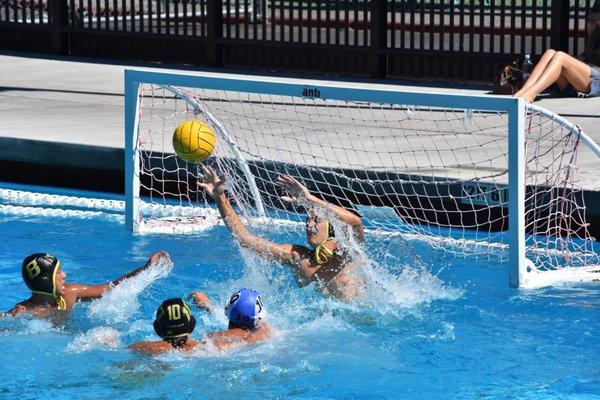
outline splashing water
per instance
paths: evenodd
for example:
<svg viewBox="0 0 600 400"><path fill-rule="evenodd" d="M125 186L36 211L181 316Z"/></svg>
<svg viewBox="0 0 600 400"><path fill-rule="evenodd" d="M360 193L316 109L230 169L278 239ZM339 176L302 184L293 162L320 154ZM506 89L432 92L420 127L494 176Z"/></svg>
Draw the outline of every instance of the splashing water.
<svg viewBox="0 0 600 400"><path fill-rule="evenodd" d="M383 243L381 239L376 237L360 245L352 240L347 242L365 278L366 288L363 304L369 308L375 309L382 314L390 313L397 314L399 307L404 309L411 308L437 300L456 300L463 294L463 290L445 285L441 279L430 272L422 258L415 252L410 244L400 237L393 238L394 243ZM368 253L377 254L377 259L370 257ZM395 249L398 254L392 253L390 249Z"/></svg>
<svg viewBox="0 0 600 400"><path fill-rule="evenodd" d="M221 282L206 282L206 289L205 290L211 299L215 312L209 313L195 313L197 318L202 321L202 325L206 326L210 329L222 329L226 326L228 322L223 310L232 295L241 288L246 288L257 290L261 295L263 302L267 301L266 308L268 319L273 300L272 295L281 292L281 280L278 276L273 263L265 261L250 251L240 247L239 249L241 253L244 266L241 277ZM285 288L290 284L284 284Z"/></svg>
<svg viewBox="0 0 600 400"><path fill-rule="evenodd" d="M67 345L67 352L79 353L95 349L102 348L113 350L115 350L121 346L120 333L115 329L108 327L97 327L75 337L73 341Z"/></svg>
<svg viewBox="0 0 600 400"><path fill-rule="evenodd" d="M358 243L349 227L332 216L328 215L336 233L336 240L347 249L353 260L359 267L360 273L364 276L366 283L366 290L364 298L356 303L362 308L374 309L381 314L389 313L397 315L399 308L407 309L437 300L457 300L463 293L463 289L446 286L441 279L430 272L428 266L407 241L401 237L379 237L376 231L369 231L365 232L366 239L364 243ZM246 278L256 278L256 273L273 275L275 267L267 268L256 262L247 262L253 259L245 255L246 264L250 266L245 273ZM338 302L333 301L320 306L329 309ZM268 290L281 292L282 288L276 288L271 285ZM337 304L337 306L347 310L348 305ZM369 255L377 254L376 258Z"/></svg>
<svg viewBox="0 0 600 400"><path fill-rule="evenodd" d="M172 260L163 258L153 266L146 269L137 275L125 280L118 285L112 288L104 295L99 299L92 302L88 309L88 316L93 319L102 321L111 324L128 321L133 314L139 310L140 306L138 296L144 289L157 280L168 276L173 268Z"/></svg>
<svg viewBox="0 0 600 400"><path fill-rule="evenodd" d="M290 274L290 268L276 262L266 261L249 250L239 247L243 264L241 277L216 284L211 284L212 295L218 299L216 305L225 304L229 295L239 288L247 287L261 291L267 314L266 321L279 329L282 336L297 335L298 330L312 332L321 329L332 330L333 319L343 324L343 329L348 329L352 324L371 325L376 315L386 315L393 319L402 318L413 313L415 306L428 305L435 300L455 300L461 297L465 291L445 284L442 279L428 271L427 265L403 238L382 239L373 232L368 232L366 243L357 243L347 226L337 226L340 222L333 219L336 233L336 240L348 249L365 280L366 288L363 298L351 303L347 303L331 298L324 298L316 289L314 284L299 288ZM281 243L282 237L277 224L271 224L268 229L257 229L256 235ZM222 313L216 313L209 324L220 329L227 323ZM305 243L305 238L298 229L298 236L286 237L282 240L294 243ZM401 240L401 243L382 243L387 240ZM377 253L377 261L369 255Z"/></svg>
<svg viewBox="0 0 600 400"><path fill-rule="evenodd" d="M398 264L393 265L395 269L401 269L399 274L390 272L390 264L382 265L372 260L368 260L363 269L366 280L366 305L376 309L381 313L397 313L398 307L405 308L411 308L437 300L456 300L464 294L462 289L446 286L440 278L432 274L424 267L420 265Z"/></svg>
<svg viewBox="0 0 600 400"><path fill-rule="evenodd" d="M455 392L459 397L590 398L599 394L597 372L599 323L597 316L599 300L597 287L555 288L523 293L504 285L506 267L497 263L452 261L401 234L402 241L367 230L365 242L359 245L365 255L364 272L367 278L367 304L342 302L322 296L313 285L298 288L290 269L278 263L260 261L253 255L244 260L234 243L235 239L222 225L198 236L139 236L124 232L119 224L104 220L63 219L39 217L33 218L2 217L5 234L2 241L5 257L0 269L5 288L1 309L8 309L27 295L17 266L24 254L40 248L64 255L74 276L89 269L83 265L101 265L106 254L147 254L160 247L168 249L178 264L187 266L173 271L170 276L140 293L145 281L149 284L158 277L137 277L100 300L76 307L59 326L28 316L0 318L0 351L6 355L0 391L2 398L70 397L185 398L227 398L262 399L266 397L303 399L324 398L394 399L403 398L444 398ZM222 306L240 286L260 289L274 335L267 341L224 352L207 350L184 356L178 352L158 357L144 357L124 349L129 344L144 340L159 340L152 328L152 316L160 300L195 289L206 291L217 311L205 314L192 307L198 323L191 337L200 341L207 333L227 328ZM275 242L307 244L302 223L295 232L272 225L254 233ZM121 268L112 264L105 275L116 276ZM113 325L102 321L127 320ZM346 234L336 227L336 238Z"/></svg>
<svg viewBox="0 0 600 400"><path fill-rule="evenodd" d="M366 290L362 305L376 310L381 314L390 313L397 316L400 308L404 309L413 308L421 304L428 304L436 300L456 300L464 293L461 289L448 286L438 277L432 274L423 258L414 250L413 245L401 237L388 238L381 238L377 231L365 231L366 241L362 244L357 243L353 235L348 235L348 229L340 229L339 231L346 234L338 238L350 251L366 281ZM376 257L369 256L376 253ZM336 225L341 224L338 220Z"/></svg>
<svg viewBox="0 0 600 400"><path fill-rule="evenodd" d="M2 323L0 326L0 333L23 335L36 335L59 331L57 327L50 321L36 318L26 313L23 313L15 317L5 317L1 319Z"/></svg>

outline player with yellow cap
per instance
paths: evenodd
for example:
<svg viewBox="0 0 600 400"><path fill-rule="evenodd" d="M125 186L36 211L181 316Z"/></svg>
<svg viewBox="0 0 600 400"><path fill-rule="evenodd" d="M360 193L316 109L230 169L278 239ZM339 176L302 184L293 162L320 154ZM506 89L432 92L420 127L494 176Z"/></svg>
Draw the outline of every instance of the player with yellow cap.
<svg viewBox="0 0 600 400"><path fill-rule="evenodd" d="M280 175L275 183L289 193L281 200L303 207L309 211L305 226L307 239L309 246L272 242L251 233L236 213L225 193L225 179L219 177L211 167L204 166L198 184L215 201L224 222L241 246L249 249L266 259L277 261L291 267L298 284L304 286L314 282L318 290L327 296L331 296L343 301L352 301L360 297L364 290L365 282L347 246L343 246L336 238L330 219L334 219L342 226L349 228L350 236L359 244L364 240L364 228L361 218L354 213L340 206L329 203L311 194L307 188L294 178L288 175Z"/></svg>

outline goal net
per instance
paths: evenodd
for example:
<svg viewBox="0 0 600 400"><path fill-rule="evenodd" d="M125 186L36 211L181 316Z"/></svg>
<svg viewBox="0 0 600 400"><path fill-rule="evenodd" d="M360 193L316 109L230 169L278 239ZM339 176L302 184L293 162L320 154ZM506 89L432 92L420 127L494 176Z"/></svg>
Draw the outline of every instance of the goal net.
<svg viewBox="0 0 600 400"><path fill-rule="evenodd" d="M447 95L449 107L407 103L412 98L395 91L381 92L381 101L365 101L360 98L332 99L324 95L330 87L294 86L284 95L280 89L270 91L268 82L231 81L223 79L223 89L218 88L218 79L205 86L141 82L135 93L135 135L131 156L135 163L131 179L134 207L130 207L133 229L140 232L194 232L219 223L220 218L196 184L200 166L186 163L177 157L172 146L173 130L183 121L197 119L212 127L217 137L217 145L208 162L222 175L227 176L229 197L249 224L277 223L284 230L303 231L306 210L283 202L280 197L283 193L275 184L278 174L287 174L296 178L318 197L353 210L362 217L371 235L399 235L408 240L419 241L454 256L486 258L507 262L510 237L509 224L509 113L483 98L471 98L462 106L455 96ZM538 107L528 106L524 118L523 142L525 153L523 220L525 254L536 271L556 271L600 265L587 220L585 185L593 184L592 167L600 165L594 145L581 131L563 119Z"/></svg>

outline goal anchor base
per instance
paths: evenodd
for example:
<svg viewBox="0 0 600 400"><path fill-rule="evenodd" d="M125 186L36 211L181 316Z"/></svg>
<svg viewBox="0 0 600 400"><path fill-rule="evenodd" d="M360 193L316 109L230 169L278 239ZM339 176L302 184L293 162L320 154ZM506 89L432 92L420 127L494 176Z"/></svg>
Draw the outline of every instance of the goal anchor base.
<svg viewBox="0 0 600 400"><path fill-rule="evenodd" d="M555 286L579 283L600 283L600 265L592 265L594 266L576 267L571 267L554 270L545 271L541 271L534 267L529 266L528 271L523 274L519 288L526 289L534 289L551 286Z"/></svg>

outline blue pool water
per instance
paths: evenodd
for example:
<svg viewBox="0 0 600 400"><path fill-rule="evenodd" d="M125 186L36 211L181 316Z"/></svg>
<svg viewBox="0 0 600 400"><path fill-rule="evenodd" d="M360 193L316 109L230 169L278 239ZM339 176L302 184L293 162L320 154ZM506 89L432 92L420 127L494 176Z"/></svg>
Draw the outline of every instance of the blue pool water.
<svg viewBox="0 0 600 400"><path fill-rule="evenodd" d="M0 274L4 294L0 299L0 308L6 310L29 294L20 277L20 262L28 253L44 251L58 255L71 283L94 283L110 280L145 262L152 252L163 249L171 254L175 267L164 277L143 276L123 289L95 302L78 304L64 325L54 326L48 322L25 317L0 319L0 346L1 358L0 398L13 399L63 398L92 399L310 399L549 398L600 399L600 285L582 285L523 292L507 287L507 266L451 259L415 244L408 245L399 239L368 236L365 246L375 262L372 273L382 286L371 288L371 305L360 308L324 299L311 287L297 289L289 270L276 264L263 263L240 251L222 225L199 234L175 236L137 236L127 232L119 218L73 218L13 215L1 213ZM189 357L174 354L153 358L143 357L125 350L134 341L156 339L152 327L153 314L161 301L197 289L206 291L218 304L224 304L229 295L242 286L260 289L268 311L268 321L278 332L271 341L224 353L200 352ZM220 312L209 315L194 310L199 323L193 337L226 327L225 316ZM291 237L271 232L272 238L305 243L301 235Z"/></svg>

